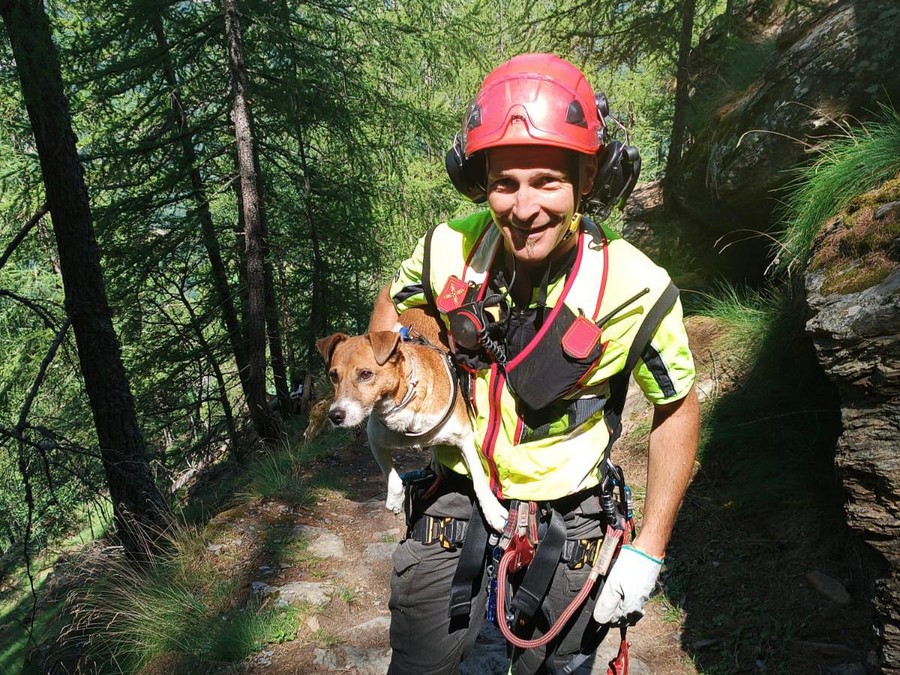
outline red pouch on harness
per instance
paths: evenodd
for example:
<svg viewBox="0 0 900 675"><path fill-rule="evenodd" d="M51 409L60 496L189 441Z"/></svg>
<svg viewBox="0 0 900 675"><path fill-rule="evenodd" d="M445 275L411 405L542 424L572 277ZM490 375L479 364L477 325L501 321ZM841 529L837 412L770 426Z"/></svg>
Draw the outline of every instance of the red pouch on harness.
<svg viewBox="0 0 900 675"><path fill-rule="evenodd" d="M569 356L582 360L592 353L601 336L601 329L594 323L581 314L572 323L562 338L562 347Z"/></svg>

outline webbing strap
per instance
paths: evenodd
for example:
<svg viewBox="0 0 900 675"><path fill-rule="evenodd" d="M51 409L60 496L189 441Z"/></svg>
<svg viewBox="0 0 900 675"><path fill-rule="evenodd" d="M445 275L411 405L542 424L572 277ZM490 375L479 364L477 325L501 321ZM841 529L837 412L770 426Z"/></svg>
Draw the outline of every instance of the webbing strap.
<svg viewBox="0 0 900 675"><path fill-rule="evenodd" d="M436 308L436 305L430 278L430 255L432 238L436 227L432 227L426 232L424 240L423 265L422 272L422 281L423 291L427 304L432 308Z"/></svg>
<svg viewBox="0 0 900 675"><path fill-rule="evenodd" d="M562 556L562 551L566 541L566 529L563 517L556 509L551 509L552 513L548 528L536 549L534 558L528 567L522 582L515 594L509 607L520 615L529 618L536 614L549 588Z"/></svg>
<svg viewBox="0 0 900 675"><path fill-rule="evenodd" d="M422 277L422 283L423 293L429 310L435 312L439 330L440 342L445 345L450 344L446 326L437 308L431 283L430 269L431 249L432 238L437 226L429 228L425 235L424 242Z"/></svg>
<svg viewBox="0 0 900 675"><path fill-rule="evenodd" d="M456 571L451 584L449 612L450 618L463 616L467 617L470 611L471 601L475 594L475 584L482 571L485 560L488 540L488 533L477 504L473 504L472 512Z"/></svg>
<svg viewBox="0 0 900 675"><path fill-rule="evenodd" d="M659 324L678 299L679 290L671 280L667 287L648 312L638 330L629 350L624 368L618 373L610 378L610 397L604 408L604 417L609 433L609 439L604 454L604 466L610 461L612 447L619 437L622 429L621 419L627 395L628 383L631 374Z"/></svg>
<svg viewBox="0 0 900 675"><path fill-rule="evenodd" d="M672 281L647 313L632 342L624 368L610 379L610 398L606 407L606 415L613 411L617 421L621 416L627 395L628 381L631 374L655 331L664 317L677 301L679 294L678 289Z"/></svg>

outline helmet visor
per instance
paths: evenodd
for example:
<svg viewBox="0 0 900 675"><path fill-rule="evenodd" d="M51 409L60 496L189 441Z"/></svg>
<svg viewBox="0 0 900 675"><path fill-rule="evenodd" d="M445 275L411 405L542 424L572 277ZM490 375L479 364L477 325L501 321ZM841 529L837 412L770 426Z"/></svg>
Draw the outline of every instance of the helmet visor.
<svg viewBox="0 0 900 675"><path fill-rule="evenodd" d="M601 126L592 95L578 92L553 79L544 76L519 74L493 82L484 89L469 106L463 126L465 152L467 156L484 149L497 146L530 144L555 146L589 154L595 153L600 147Z"/></svg>

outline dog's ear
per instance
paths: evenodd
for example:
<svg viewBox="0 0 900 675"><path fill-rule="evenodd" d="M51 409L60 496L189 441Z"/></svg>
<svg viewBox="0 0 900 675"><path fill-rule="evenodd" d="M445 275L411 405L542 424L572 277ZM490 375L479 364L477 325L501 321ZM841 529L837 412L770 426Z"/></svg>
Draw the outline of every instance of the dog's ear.
<svg viewBox="0 0 900 675"><path fill-rule="evenodd" d="M376 331L368 334L368 337L372 346L374 355L376 362L379 366L383 366L396 350L401 337L399 332L389 331Z"/></svg>
<svg viewBox="0 0 900 675"><path fill-rule="evenodd" d="M330 366L331 358L334 350L339 343L349 338L347 335L342 333L337 333L320 339L316 342L316 347L322 356L327 368Z"/></svg>

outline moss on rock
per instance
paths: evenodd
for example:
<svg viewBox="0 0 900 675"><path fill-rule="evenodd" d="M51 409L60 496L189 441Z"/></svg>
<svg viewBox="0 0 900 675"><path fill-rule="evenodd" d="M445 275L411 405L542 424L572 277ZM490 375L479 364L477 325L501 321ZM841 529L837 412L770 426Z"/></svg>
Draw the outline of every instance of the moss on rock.
<svg viewBox="0 0 900 675"><path fill-rule="evenodd" d="M823 294L844 294L855 293L880 283L895 269L900 261L900 174L878 188L858 196L833 219L824 225L817 238L810 269L824 271Z"/></svg>

